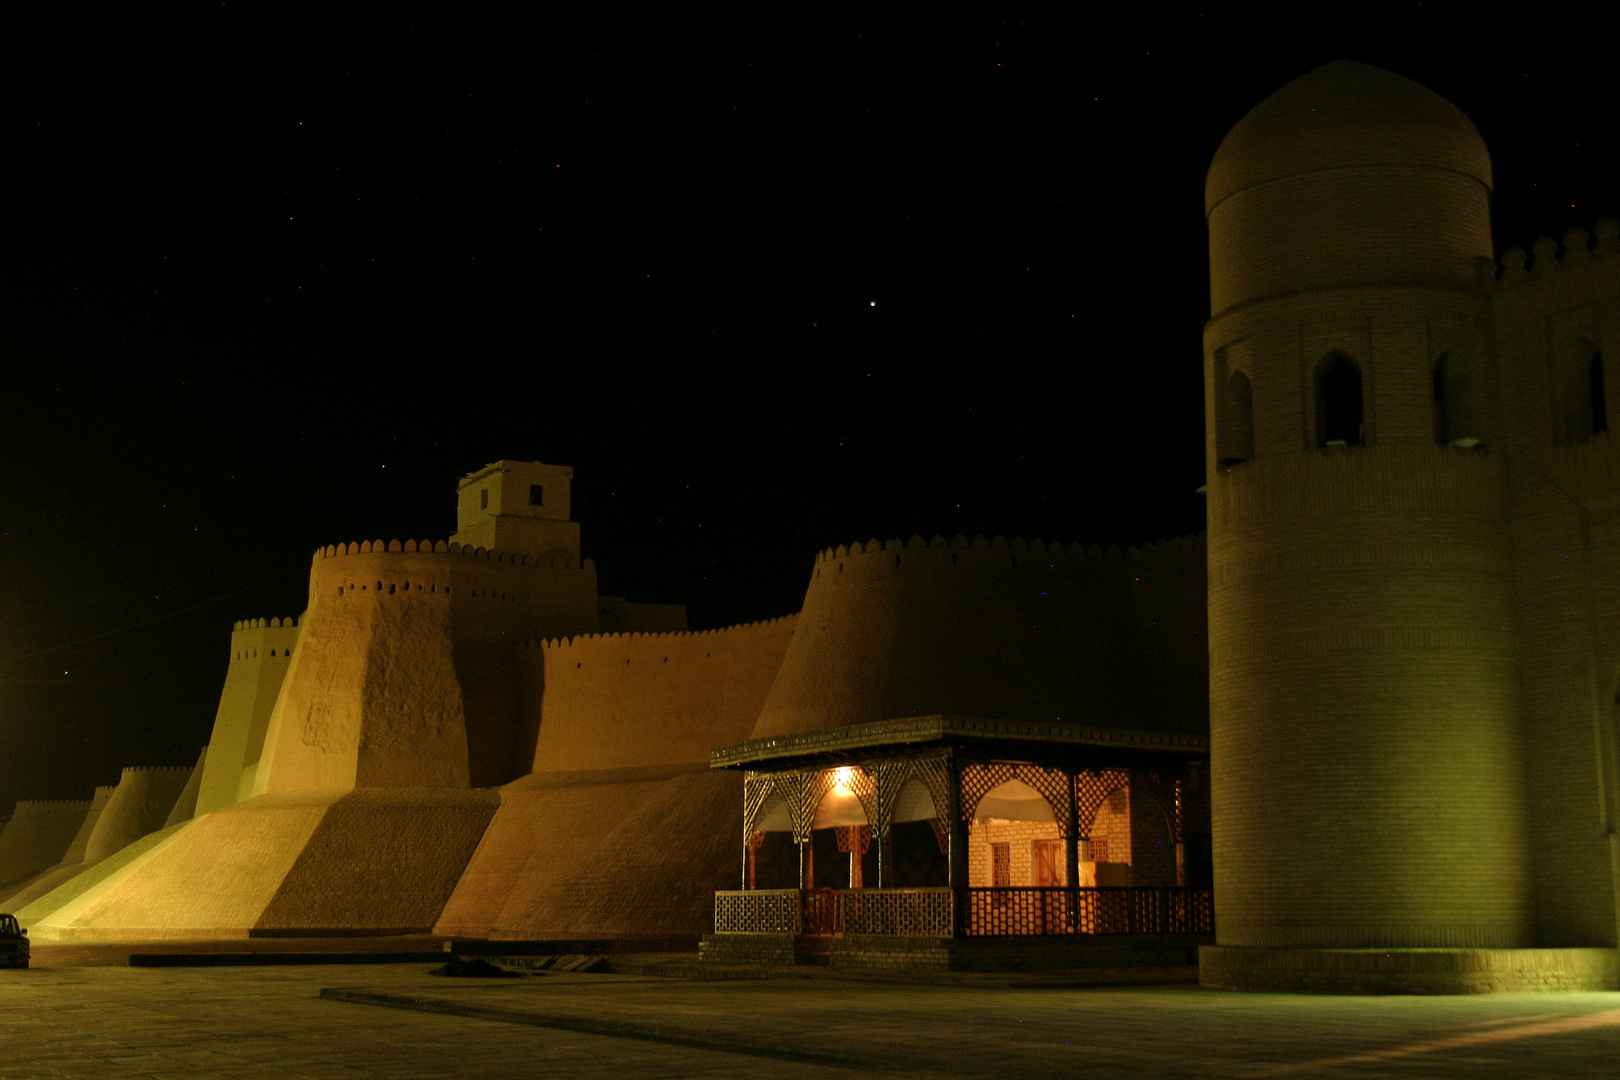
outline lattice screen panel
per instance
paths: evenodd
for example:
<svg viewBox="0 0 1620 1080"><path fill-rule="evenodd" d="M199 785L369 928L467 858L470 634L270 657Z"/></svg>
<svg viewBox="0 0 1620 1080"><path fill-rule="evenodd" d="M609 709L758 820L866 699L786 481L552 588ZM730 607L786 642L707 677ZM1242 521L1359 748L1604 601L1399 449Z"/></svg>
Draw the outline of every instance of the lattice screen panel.
<svg viewBox="0 0 1620 1080"><path fill-rule="evenodd" d="M1097 771L1088 770L1075 774L1073 786L1076 802L1078 832L1081 837L1089 836L1095 823L1096 814L1113 791L1129 784L1129 775L1125 770L1109 769Z"/></svg>

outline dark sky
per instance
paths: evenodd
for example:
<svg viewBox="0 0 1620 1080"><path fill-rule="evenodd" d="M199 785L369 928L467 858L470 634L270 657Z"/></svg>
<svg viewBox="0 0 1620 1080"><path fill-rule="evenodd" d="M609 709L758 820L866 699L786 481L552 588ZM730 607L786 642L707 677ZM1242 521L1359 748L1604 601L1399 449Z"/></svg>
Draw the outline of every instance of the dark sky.
<svg viewBox="0 0 1620 1080"><path fill-rule="evenodd" d="M457 6L398 5L346 22L296 20L288 7L221 5L9 34L0 370L0 799L85 796L128 764L189 764L209 734L233 619L298 613L312 549L328 542L449 535L457 477L502 456L574 466L576 511L605 592L688 604L695 628L795 611L816 549L861 538L963 532L1127 545L1202 529L1200 328L1208 312L1201 182L1223 133L1266 94L1315 65L1350 56L1425 82L1474 118L1497 160L1496 240L1520 245L1620 209L1612 21L1600 5L1471 32L1424 5L1394 6L1325 35L1319 8L1284 26L1148 5L1098 22L1097 4L963 21L855 21L812 12L693 23L685 11L599 23L475 21Z"/></svg>

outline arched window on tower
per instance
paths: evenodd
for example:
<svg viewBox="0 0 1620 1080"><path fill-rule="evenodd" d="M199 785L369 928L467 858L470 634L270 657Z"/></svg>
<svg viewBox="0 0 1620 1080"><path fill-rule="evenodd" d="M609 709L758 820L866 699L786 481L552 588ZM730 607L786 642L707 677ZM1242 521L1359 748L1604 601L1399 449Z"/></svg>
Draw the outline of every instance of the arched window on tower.
<svg viewBox="0 0 1620 1080"><path fill-rule="evenodd" d="M1559 375L1562 422L1559 441L1566 443L1587 441L1597 434L1608 430L1607 404L1602 353L1590 342L1583 339L1574 342L1561 359Z"/></svg>
<svg viewBox="0 0 1620 1080"><path fill-rule="evenodd" d="M1483 441L1483 423L1480 406L1481 395L1466 359L1448 351L1435 362L1432 384L1435 440L1439 444L1467 449L1481 445Z"/></svg>
<svg viewBox="0 0 1620 1080"><path fill-rule="evenodd" d="M1353 359L1342 353L1334 352L1325 357L1318 366L1316 381L1317 423L1317 445L1325 447L1363 445L1365 437L1362 372Z"/></svg>
<svg viewBox="0 0 1620 1080"><path fill-rule="evenodd" d="M1222 468L1228 468L1254 459L1254 445L1252 387L1249 379L1242 371L1232 373L1223 389L1217 422L1218 462Z"/></svg>

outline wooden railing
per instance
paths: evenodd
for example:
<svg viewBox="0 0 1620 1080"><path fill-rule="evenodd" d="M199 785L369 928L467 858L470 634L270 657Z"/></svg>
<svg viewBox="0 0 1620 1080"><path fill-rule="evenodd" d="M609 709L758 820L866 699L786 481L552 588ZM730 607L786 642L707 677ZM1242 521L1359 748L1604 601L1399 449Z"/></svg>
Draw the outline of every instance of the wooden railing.
<svg viewBox="0 0 1620 1080"><path fill-rule="evenodd" d="M716 931L824 935L851 933L936 937L1208 934L1214 931L1213 893L1206 889L1156 887L1082 888L1050 887L965 888L961 889L753 890L716 893Z"/></svg>
<svg viewBox="0 0 1620 1080"><path fill-rule="evenodd" d="M796 889L780 890L723 891L715 893L715 928L717 932L786 933L796 935L804 932L802 891Z"/></svg>
<svg viewBox="0 0 1620 1080"><path fill-rule="evenodd" d="M1214 931L1213 899L1211 890L1167 887L1065 888L1006 888L964 889L959 909L958 933L962 936L1093 935L1105 934L1208 934Z"/></svg>
<svg viewBox="0 0 1620 1080"><path fill-rule="evenodd" d="M911 936L952 936L955 905L952 890L945 888L917 888L913 889L869 889L844 891L841 897L842 929L849 933L881 934Z"/></svg>

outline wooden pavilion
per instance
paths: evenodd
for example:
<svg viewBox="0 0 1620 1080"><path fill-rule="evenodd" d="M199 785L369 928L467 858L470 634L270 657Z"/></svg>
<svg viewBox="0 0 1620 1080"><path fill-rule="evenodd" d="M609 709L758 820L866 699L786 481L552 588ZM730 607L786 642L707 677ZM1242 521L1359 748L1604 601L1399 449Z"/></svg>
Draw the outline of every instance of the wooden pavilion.
<svg viewBox="0 0 1620 1080"><path fill-rule="evenodd" d="M1200 735L933 714L742 742L712 751L711 767L744 771L739 889L716 893L715 933L705 940L706 959L774 963L829 954L835 963L963 966L964 944L978 938L978 958L996 966L1060 966L1082 941L1142 936L1183 955L1187 944L1213 939L1213 903L1209 885L1208 738Z"/></svg>

